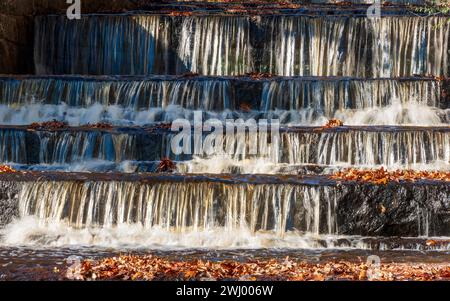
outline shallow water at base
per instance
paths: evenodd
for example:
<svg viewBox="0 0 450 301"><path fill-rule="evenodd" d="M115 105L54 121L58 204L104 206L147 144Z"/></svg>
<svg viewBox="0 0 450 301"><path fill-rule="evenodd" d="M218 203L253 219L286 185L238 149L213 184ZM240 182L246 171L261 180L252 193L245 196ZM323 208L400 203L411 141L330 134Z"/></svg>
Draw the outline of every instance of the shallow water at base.
<svg viewBox="0 0 450 301"><path fill-rule="evenodd" d="M72 264L75 258L94 260L123 254L144 255L150 254L176 261L192 260L197 259L216 261L229 260L245 262L254 259L283 259L289 256L290 259L315 263L321 263L331 261L344 261L365 263L369 255L376 255L380 257L382 263L440 263L450 261L450 252L397 250L393 251L356 250L310 249L250 249L218 250L196 249L172 250L137 249L119 249L84 247L62 248L39 248L17 247L0 247L0 280L60 280L64 278L64 270Z"/></svg>

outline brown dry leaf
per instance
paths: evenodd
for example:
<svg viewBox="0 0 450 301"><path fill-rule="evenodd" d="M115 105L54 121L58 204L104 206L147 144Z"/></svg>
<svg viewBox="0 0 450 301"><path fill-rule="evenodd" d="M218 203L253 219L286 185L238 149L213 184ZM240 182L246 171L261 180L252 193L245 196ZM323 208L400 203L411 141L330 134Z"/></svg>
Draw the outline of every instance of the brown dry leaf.
<svg viewBox="0 0 450 301"><path fill-rule="evenodd" d="M171 16L192 16L193 14L192 12L184 11L185 12L181 11L173 11L168 14Z"/></svg>
<svg viewBox="0 0 450 301"><path fill-rule="evenodd" d="M255 80L267 79L270 78L274 77L274 75L269 73L255 72L248 72L250 73L246 73L245 75Z"/></svg>
<svg viewBox="0 0 450 301"><path fill-rule="evenodd" d="M48 130L65 129L69 127L68 123L61 121L53 120L51 121L39 123L33 123L30 125L28 127L29 130Z"/></svg>
<svg viewBox="0 0 450 301"><path fill-rule="evenodd" d="M18 171L9 166L5 165L0 165L0 173L15 173Z"/></svg>
<svg viewBox="0 0 450 301"><path fill-rule="evenodd" d="M87 127L97 129L112 129L113 127L114 126L108 123L103 122L99 122L99 123L92 124L88 124L83 127Z"/></svg>
<svg viewBox="0 0 450 301"><path fill-rule="evenodd" d="M160 162L158 168L157 167L157 172L161 173L164 172L172 172L176 169L176 165L171 159L167 158L163 158Z"/></svg>
<svg viewBox="0 0 450 301"><path fill-rule="evenodd" d="M330 119L327 123L323 128L331 128L340 127L344 125L343 121L342 121L338 119Z"/></svg>
<svg viewBox="0 0 450 301"><path fill-rule="evenodd" d="M251 112L251 110L252 110L250 105L247 103L242 103L239 105L239 109L242 111L247 112Z"/></svg>

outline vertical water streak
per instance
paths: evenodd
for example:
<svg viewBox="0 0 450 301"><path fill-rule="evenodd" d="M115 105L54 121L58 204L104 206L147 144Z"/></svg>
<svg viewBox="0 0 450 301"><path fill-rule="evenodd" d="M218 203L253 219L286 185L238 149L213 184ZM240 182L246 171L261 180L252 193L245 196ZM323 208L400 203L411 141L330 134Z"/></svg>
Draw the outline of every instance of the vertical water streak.
<svg viewBox="0 0 450 301"><path fill-rule="evenodd" d="M183 19L178 52L180 58L183 63L182 67L192 72L207 75L237 75L244 74L252 70L252 64L250 38L250 21L248 17L194 16ZM184 71L178 66L178 73Z"/></svg>

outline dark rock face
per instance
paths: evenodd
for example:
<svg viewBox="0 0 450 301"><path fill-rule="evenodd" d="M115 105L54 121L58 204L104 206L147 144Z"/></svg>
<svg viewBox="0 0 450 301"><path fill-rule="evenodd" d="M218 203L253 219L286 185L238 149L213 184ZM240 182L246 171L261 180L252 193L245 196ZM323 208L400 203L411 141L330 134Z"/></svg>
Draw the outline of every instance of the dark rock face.
<svg viewBox="0 0 450 301"><path fill-rule="evenodd" d="M436 186L411 185L386 185L379 186L369 185L342 187L342 196L339 201L337 211L339 234L365 235L370 236L389 236L450 235L450 188L448 184Z"/></svg>
<svg viewBox="0 0 450 301"><path fill-rule="evenodd" d="M20 183L16 182L11 182L1 181L0 184L0 227L1 227L11 222L13 218L15 218L19 216L18 200L18 196L20 188Z"/></svg>
<svg viewBox="0 0 450 301"><path fill-rule="evenodd" d="M26 16L0 15L0 73L6 74L23 73L32 73L33 69L33 63L32 30L30 23L31 18Z"/></svg>

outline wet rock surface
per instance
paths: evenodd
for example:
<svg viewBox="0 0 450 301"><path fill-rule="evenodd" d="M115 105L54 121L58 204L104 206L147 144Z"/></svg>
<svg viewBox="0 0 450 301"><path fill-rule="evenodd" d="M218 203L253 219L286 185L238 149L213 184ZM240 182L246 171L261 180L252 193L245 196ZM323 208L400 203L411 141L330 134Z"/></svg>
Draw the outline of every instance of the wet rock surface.
<svg viewBox="0 0 450 301"><path fill-rule="evenodd" d="M0 227L4 226L9 223L15 218L19 217L18 199L18 195L20 191L20 182L8 182L0 181Z"/></svg>
<svg viewBox="0 0 450 301"><path fill-rule="evenodd" d="M356 235L377 236L398 236L441 235L446 236L450 235L450 184L439 186L432 186L424 187L411 185L403 186L392 185L370 186L365 185L348 187L343 188L342 198L339 199L337 212L339 229L339 233Z"/></svg>

